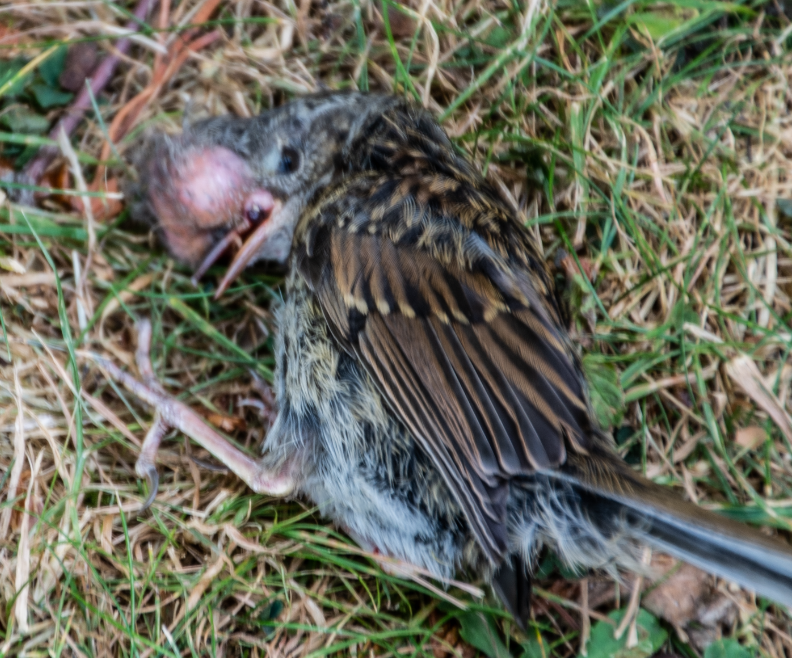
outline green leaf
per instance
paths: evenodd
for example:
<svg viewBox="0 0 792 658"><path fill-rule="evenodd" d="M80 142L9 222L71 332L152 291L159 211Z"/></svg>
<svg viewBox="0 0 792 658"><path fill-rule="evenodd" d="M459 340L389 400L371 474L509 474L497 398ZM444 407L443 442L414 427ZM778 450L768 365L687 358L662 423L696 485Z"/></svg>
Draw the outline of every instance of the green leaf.
<svg viewBox="0 0 792 658"><path fill-rule="evenodd" d="M0 124L6 127L12 132L17 133L40 134L46 131L49 127L50 123L47 118L34 112L26 106L16 106L3 113L0 117Z"/></svg>
<svg viewBox="0 0 792 658"><path fill-rule="evenodd" d="M461 625L460 636L469 644L482 652L489 658L511 658L511 655L501 640L495 625L490 617L481 612L469 611L457 614Z"/></svg>
<svg viewBox="0 0 792 658"><path fill-rule="evenodd" d="M0 89L2 87L17 76L26 63L26 60L22 58L17 58L4 62L0 61ZM31 74L28 73L18 78L5 92L4 96L8 98L12 98L22 92L31 78Z"/></svg>
<svg viewBox="0 0 792 658"><path fill-rule="evenodd" d="M678 14L666 12L648 12L633 14L628 21L629 24L637 26L641 32L650 36L655 42L670 34L681 27L685 22L684 16Z"/></svg>
<svg viewBox="0 0 792 658"><path fill-rule="evenodd" d="M38 105L45 110L54 107L64 106L70 102L73 97L72 93L63 91L47 84L38 83L31 85L30 89Z"/></svg>
<svg viewBox="0 0 792 658"><path fill-rule="evenodd" d="M588 658L645 658L657 652L667 640L667 632L661 627L656 618L641 608L637 617L637 629L638 641L637 645L631 648L626 647L629 632L625 631L617 641L614 637L614 630L623 617L625 610L615 610L607 616L614 621L616 625L603 621L597 622L592 628L588 647Z"/></svg>
<svg viewBox="0 0 792 658"><path fill-rule="evenodd" d="M521 658L550 658L551 651L549 646L537 628L535 628L528 632L528 639L522 644L524 651Z"/></svg>
<svg viewBox="0 0 792 658"><path fill-rule="evenodd" d="M777 204L778 210L787 218L792 218L792 199L778 199Z"/></svg>
<svg viewBox="0 0 792 658"><path fill-rule="evenodd" d="M721 639L711 644L705 649L704 658L751 658L751 652L746 648L733 639Z"/></svg>
<svg viewBox="0 0 792 658"><path fill-rule="evenodd" d="M49 86L55 88L60 87L59 80L61 74L64 68L67 54L67 50L66 46L61 46L46 59L39 67L39 72L45 83Z"/></svg>
<svg viewBox="0 0 792 658"><path fill-rule="evenodd" d="M486 44L499 48L503 48L513 39L513 35L511 31L500 26L495 26L486 38Z"/></svg>
<svg viewBox="0 0 792 658"><path fill-rule="evenodd" d="M601 426L605 428L617 425L622 419L625 409L625 396L618 373L613 365L603 361L601 356L594 354L589 354L583 357L583 366L584 374L589 385L592 407Z"/></svg>
<svg viewBox="0 0 792 658"><path fill-rule="evenodd" d="M701 318L692 305L687 303L683 300L679 300L675 305L671 313L671 319L672 325L679 333L683 332L685 323L699 324Z"/></svg>
<svg viewBox="0 0 792 658"><path fill-rule="evenodd" d="M276 599L264 606L255 618L256 623L261 626L262 630L267 632L271 632L275 630L272 622L276 620L284 608L284 604L280 599Z"/></svg>

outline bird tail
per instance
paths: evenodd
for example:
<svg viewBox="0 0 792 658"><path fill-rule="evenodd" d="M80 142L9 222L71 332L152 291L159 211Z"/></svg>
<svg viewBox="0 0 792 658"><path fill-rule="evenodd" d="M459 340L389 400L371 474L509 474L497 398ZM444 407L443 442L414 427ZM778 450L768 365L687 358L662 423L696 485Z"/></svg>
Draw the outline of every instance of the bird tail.
<svg viewBox="0 0 792 658"><path fill-rule="evenodd" d="M614 537L622 533L639 542L659 549L717 576L724 578L786 606L792 606L792 548L786 543L763 534L751 527L684 501L667 488L659 486L641 477L615 458L602 457L609 462L599 469L590 467L600 461L587 459L576 468L557 474L575 490L574 498L590 524L603 537Z"/></svg>
<svg viewBox="0 0 792 658"><path fill-rule="evenodd" d="M516 560L507 559L495 571L492 578L492 587L506 608L523 631L527 631L530 620L530 608L532 581L530 571L522 560L518 556Z"/></svg>

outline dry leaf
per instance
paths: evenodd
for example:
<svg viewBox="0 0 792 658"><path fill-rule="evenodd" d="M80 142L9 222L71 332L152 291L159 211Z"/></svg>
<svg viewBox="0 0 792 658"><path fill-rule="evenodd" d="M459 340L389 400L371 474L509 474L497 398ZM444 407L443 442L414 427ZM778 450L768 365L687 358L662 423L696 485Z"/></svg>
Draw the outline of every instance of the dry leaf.
<svg viewBox="0 0 792 658"><path fill-rule="evenodd" d="M580 257L576 260L571 254L567 254L561 261L561 266L564 270L567 276L571 278L581 273L581 269L586 278L592 281L596 278L595 265L591 259L584 257ZM578 260L580 265L578 267Z"/></svg>
<svg viewBox="0 0 792 658"><path fill-rule="evenodd" d="M685 633L694 645L701 649L720 635L722 627L729 627L733 622L738 609L733 601L715 588L715 578L694 566L683 563L669 556L661 554L654 557L652 561L652 570L661 575L657 580L658 584L641 598L643 607Z"/></svg>
<svg viewBox="0 0 792 658"><path fill-rule="evenodd" d="M246 428L246 423L244 419L239 417L231 416L214 412L206 412L203 410L199 409L209 423L214 426L228 433L235 432Z"/></svg>
<svg viewBox="0 0 792 658"><path fill-rule="evenodd" d="M0 269L1 269L18 274L25 274L27 270L24 265L17 260L11 257L0 256Z"/></svg>
<svg viewBox="0 0 792 658"><path fill-rule="evenodd" d="M112 218L119 214L123 208L123 205L120 197L118 180L115 177L108 180L102 179L99 181L96 180L87 186L88 191L106 193L108 197L90 197L90 207L96 221ZM71 199L71 205L74 210L81 213L84 211L83 197L73 196Z"/></svg>
<svg viewBox="0 0 792 658"><path fill-rule="evenodd" d="M79 92L84 88L86 80L94 70L98 62L98 56L96 44L92 42L79 42L69 46L63 70L58 81L63 88L73 92Z"/></svg>
<svg viewBox="0 0 792 658"><path fill-rule="evenodd" d="M55 190L71 190L73 186L67 162L62 162L56 166L49 169L42 178L40 184L43 187ZM39 193L49 201L56 203L61 207L66 208L71 206L75 197L57 192L49 193L44 191Z"/></svg>
<svg viewBox="0 0 792 658"><path fill-rule="evenodd" d="M753 360L748 356L743 354L733 359L726 364L725 368L728 375L738 387L742 389L760 408L766 412L781 430L788 440L792 441L792 420L778 399L765 385L761 373Z"/></svg>
<svg viewBox="0 0 792 658"><path fill-rule="evenodd" d="M735 443L744 448L752 450L767 439L767 434L763 427L756 426L751 426L743 428L738 428L735 433Z"/></svg>
<svg viewBox="0 0 792 658"><path fill-rule="evenodd" d="M413 36L416 32L418 27L416 21L406 14L392 7L388 6L388 20L393 37L397 39L401 39Z"/></svg>
<svg viewBox="0 0 792 658"><path fill-rule="evenodd" d="M659 584L644 595L642 602L644 607L652 613L678 627L684 627L696 619L703 600L709 598L712 590L712 577L695 567L682 563L667 555L656 555L652 561L652 571L659 574Z"/></svg>

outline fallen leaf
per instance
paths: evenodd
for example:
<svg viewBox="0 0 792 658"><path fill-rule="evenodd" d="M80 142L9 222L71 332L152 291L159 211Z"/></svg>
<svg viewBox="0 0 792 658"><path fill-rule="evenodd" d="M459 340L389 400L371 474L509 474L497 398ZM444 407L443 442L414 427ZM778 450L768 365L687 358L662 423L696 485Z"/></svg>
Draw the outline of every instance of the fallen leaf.
<svg viewBox="0 0 792 658"><path fill-rule="evenodd" d="M743 428L738 428L735 433L735 443L741 447L752 450L762 443L767 439L767 433L762 427L756 426L750 426Z"/></svg>
<svg viewBox="0 0 792 658"><path fill-rule="evenodd" d="M595 264L588 258L584 257L580 257L576 260L571 254L568 254L561 259L560 264L567 276L571 278L581 273L581 269L586 278L592 281L596 278Z"/></svg>
<svg viewBox="0 0 792 658"><path fill-rule="evenodd" d="M648 591L642 598L642 605L655 615L669 622L675 626L683 628L697 619L698 610L702 605L702 601L711 597L713 578L703 571L665 555L656 555L652 561L652 571L658 574L657 585Z"/></svg>
<svg viewBox="0 0 792 658"><path fill-rule="evenodd" d="M228 433L238 431L243 429L246 427L246 423L243 418L212 412L207 412L203 415L209 423Z"/></svg>
<svg viewBox="0 0 792 658"><path fill-rule="evenodd" d="M118 215L123 208L121 199L117 198L119 191L119 186L117 178L110 178L108 181L103 178L93 182L86 187L90 192L103 192L108 193L113 196L105 197L90 197L91 207L95 220L100 221L112 218ZM73 209L79 212L84 212L84 203L82 198L74 195L71 199L71 205Z"/></svg>
<svg viewBox="0 0 792 658"><path fill-rule="evenodd" d="M67 162L60 163L60 165L50 168L41 179L40 184L43 187L48 187L54 190L65 190L73 188ZM73 196L62 194L58 192L51 192L41 191L41 197L54 202L65 208L71 207Z"/></svg>
<svg viewBox="0 0 792 658"><path fill-rule="evenodd" d="M399 39L411 37L416 33L417 27L416 21L408 15L391 6L388 6L388 20L392 34L395 39Z"/></svg>
<svg viewBox="0 0 792 658"><path fill-rule="evenodd" d="M59 77L59 83L63 88L72 92L81 91L87 79L95 69L98 62L98 54L96 44L92 42L79 42L70 46L67 53L63 69Z"/></svg>
<svg viewBox="0 0 792 658"><path fill-rule="evenodd" d="M729 361L725 366L726 373L734 383L746 393L760 408L766 412L781 430L788 440L792 441L792 420L774 393L765 386L761 373L755 362L747 355L743 354Z"/></svg>
<svg viewBox="0 0 792 658"><path fill-rule="evenodd" d="M25 274L27 270L22 263L12 257L0 256L0 269L1 269L18 274Z"/></svg>
<svg viewBox="0 0 792 658"><path fill-rule="evenodd" d="M697 648L702 649L719 637L724 627L729 627L733 624L737 610L735 603L728 597L716 589L714 577L695 567L677 560L667 555L659 554L652 561L652 570L658 575L655 586L649 589L642 599L642 605L649 611L671 624L681 632L687 634L689 639Z"/></svg>

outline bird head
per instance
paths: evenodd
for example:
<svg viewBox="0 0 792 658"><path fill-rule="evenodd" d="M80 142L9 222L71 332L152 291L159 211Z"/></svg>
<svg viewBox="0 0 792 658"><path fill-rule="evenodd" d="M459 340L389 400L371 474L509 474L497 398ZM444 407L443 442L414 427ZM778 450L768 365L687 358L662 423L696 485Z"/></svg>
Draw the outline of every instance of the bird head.
<svg viewBox="0 0 792 658"><path fill-rule="evenodd" d="M314 196L341 178L350 169L349 154L354 143L365 134L372 120L398 101L393 97L355 93L321 93L296 100L252 118L219 117L195 123L178 136L157 135L150 139L138 161L141 178L141 189L149 215L153 214L160 234L173 256L196 268L194 279L198 278L235 243L238 249L216 293L220 296L247 265L264 260L285 263L289 258L295 228L303 210Z"/></svg>

